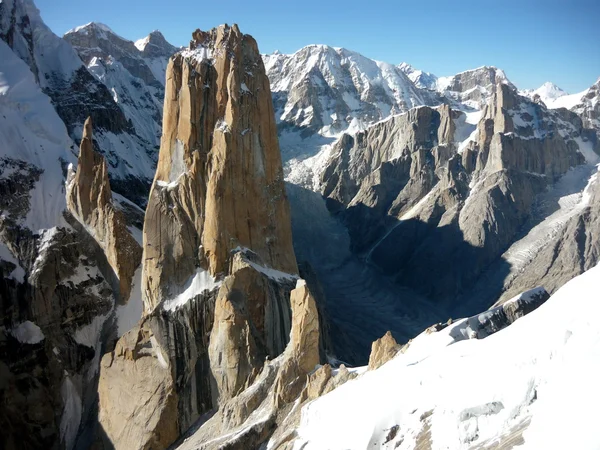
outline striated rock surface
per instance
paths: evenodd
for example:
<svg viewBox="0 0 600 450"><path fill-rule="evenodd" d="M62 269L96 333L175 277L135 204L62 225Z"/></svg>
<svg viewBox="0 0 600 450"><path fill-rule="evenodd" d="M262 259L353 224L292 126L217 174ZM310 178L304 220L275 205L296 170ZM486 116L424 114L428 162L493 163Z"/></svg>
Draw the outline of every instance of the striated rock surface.
<svg viewBox="0 0 600 450"><path fill-rule="evenodd" d="M298 424L301 405L307 401L333 389L352 377L346 369L340 369L340 373L334 376L329 365L324 366L315 371L320 359L319 350L319 321L316 303L303 280L299 280L291 293L292 325L289 342L284 352L274 360L265 362L259 369L256 379L236 396L222 403L218 411L205 421L200 419L199 427L192 427L185 438L175 447L182 449L237 448L241 449L258 448L268 442L271 448L290 448L294 438L294 427Z"/></svg>
<svg viewBox="0 0 600 450"><path fill-rule="evenodd" d="M597 172L583 193L582 208L578 213L568 219L560 229L560 233L555 239L544 242L526 266L513 276L504 281L504 293L497 303L502 304L520 290L527 289L543 280L544 286L551 295L568 281L595 266L600 260L600 185Z"/></svg>
<svg viewBox="0 0 600 450"><path fill-rule="evenodd" d="M67 181L67 207L71 212L86 228L97 241L102 248L119 281L119 298L122 303L126 302L130 294L133 275L141 260L142 249L129 232L124 215L113 206L107 168L104 158L93 150L91 117L85 123L76 173Z"/></svg>
<svg viewBox="0 0 600 450"><path fill-rule="evenodd" d="M270 271L262 265L256 254L248 250L234 254L231 264L230 275L223 282L218 292L215 307L214 323L210 337L209 354L211 373L216 383L216 389L213 393L214 404L222 403L235 396L251 383L263 365L265 358L271 358L282 353L289 339L289 334L292 327L290 314L290 293L294 287L297 277L282 272Z"/></svg>
<svg viewBox="0 0 600 450"><path fill-rule="evenodd" d="M114 351L105 355L102 360L98 390L100 415L99 420L102 428L101 435L105 438L100 440L105 448L120 448L153 449L167 448L179 435L177 424L178 411L177 406L178 397L174 387L166 357L157 342L152 330L152 320L145 320L127 333L119 340Z"/></svg>
<svg viewBox="0 0 600 450"><path fill-rule="evenodd" d="M191 48L173 57L168 69L161 149L156 175L147 210L145 228L144 285L147 309L151 309L170 296L193 275L197 267L204 267L213 278L226 271L229 251L239 246L250 248L270 267L289 273L298 273L292 246L289 207L286 200L269 86L255 41L234 27L220 27L208 33L195 33ZM165 214L167 207L172 213Z"/></svg>

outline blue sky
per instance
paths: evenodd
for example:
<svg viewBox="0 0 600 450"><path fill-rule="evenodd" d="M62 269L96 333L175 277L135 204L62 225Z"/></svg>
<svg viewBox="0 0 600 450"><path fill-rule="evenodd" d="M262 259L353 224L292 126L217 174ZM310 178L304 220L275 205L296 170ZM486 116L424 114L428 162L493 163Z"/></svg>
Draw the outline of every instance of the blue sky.
<svg viewBox="0 0 600 450"><path fill-rule="evenodd" d="M571 93L580 92L600 78L600 0L432 0L358 1L320 0L284 1L194 0L35 0L45 22L59 35L76 26L92 21L105 23L122 36L133 41L158 28L174 45L187 45L195 28L208 29L222 23L238 23L243 32L252 34L257 40L262 53L269 53L277 49L284 53L291 53L308 44L324 44L351 49L371 58L396 64L405 61L420 69L444 76L484 65L493 65L504 69L510 79L520 88L534 88L549 80Z"/></svg>

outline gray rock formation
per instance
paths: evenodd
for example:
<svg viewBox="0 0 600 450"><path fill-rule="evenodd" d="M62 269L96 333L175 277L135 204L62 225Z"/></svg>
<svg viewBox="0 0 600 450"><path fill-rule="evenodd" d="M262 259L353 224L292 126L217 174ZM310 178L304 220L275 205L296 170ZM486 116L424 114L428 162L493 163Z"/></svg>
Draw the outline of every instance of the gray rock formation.
<svg viewBox="0 0 600 450"><path fill-rule="evenodd" d="M398 281L436 301L452 301L473 286L480 274L510 246L529 217L536 197L572 167L585 163L581 139L589 140L589 131L573 113L551 111L518 95L510 84L498 83L477 127L476 140L463 143L459 154L455 134L461 116L447 107L436 109L422 107L374 126L354 136L344 136L335 146L330 161L322 176L322 188L330 210L340 215L350 232L354 249ZM436 283L426 282L433 277Z"/></svg>

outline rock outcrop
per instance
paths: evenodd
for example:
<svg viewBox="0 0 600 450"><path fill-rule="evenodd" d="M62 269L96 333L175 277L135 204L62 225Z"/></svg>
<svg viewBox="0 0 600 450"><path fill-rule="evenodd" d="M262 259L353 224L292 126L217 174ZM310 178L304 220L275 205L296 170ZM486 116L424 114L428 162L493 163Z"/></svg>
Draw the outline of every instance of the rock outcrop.
<svg viewBox="0 0 600 450"><path fill-rule="evenodd" d="M85 123L76 173L71 173L67 183L67 206L70 211L85 227L96 240L103 250L119 281L118 289L120 302L125 304L130 294L133 275L141 260L142 250L127 228L126 221L122 213L113 206L107 168L104 158L93 149L91 117Z"/></svg>
<svg viewBox="0 0 600 450"><path fill-rule="evenodd" d="M209 355L211 376L215 380L216 388L213 393L214 404L221 403L235 396L251 383L263 365L265 358L271 358L282 353L287 344L292 326L290 314L290 293L295 285L297 277L281 272L272 272L263 266L257 255L248 250L232 255L230 274L218 290L215 307L214 323L210 337Z"/></svg>
<svg viewBox="0 0 600 450"><path fill-rule="evenodd" d="M396 341L390 332L388 331L384 336L373 343L368 366L369 370L375 370L393 358L401 350L401 346Z"/></svg>
<svg viewBox="0 0 600 450"><path fill-rule="evenodd" d="M196 32L189 50L177 54L171 59L168 69L161 148L157 170L147 210L145 227L144 286L147 309L151 310L164 300L176 294L176 286L182 286L195 272L197 267L202 267L214 277L226 272L229 251L239 246L252 249L270 267L289 273L298 273L291 238L289 207L286 200L269 86L255 41L234 27L220 27L208 33ZM168 207L173 213L163 214Z"/></svg>
<svg viewBox="0 0 600 450"><path fill-rule="evenodd" d="M102 248L66 210L64 187L67 164L76 162L71 151L75 147L52 99L44 93L50 86L65 68L58 63L80 62L74 53L61 53L65 45L42 24L30 1L7 1L0 4L0 57L3 74L0 139L4 144L0 151L0 217L0 404L0 447L8 449L33 448L69 449L89 446L85 431L93 418L97 396L96 383L100 358L111 330L115 301L118 296L118 282Z"/></svg>
<svg viewBox="0 0 600 450"><path fill-rule="evenodd" d="M561 227L560 232L556 238L545 243L526 266L513 276L506 279L504 283L504 292L497 303L502 304L518 292L529 288L542 280L547 291L552 294L568 281L597 265L600 260L600 184L597 173L584 192L583 207L580 212L572 217Z"/></svg>
<svg viewBox="0 0 600 450"><path fill-rule="evenodd" d="M268 376L263 368L265 359L274 359L284 351L290 338L290 330L306 324L292 325L290 294L299 276L292 245L290 215L285 190L268 79L254 38L241 33L236 25L230 27L225 25L207 32L195 31L189 48L173 56L168 65L161 147L158 165L145 216L142 288L144 304L144 319L131 333L137 337L134 345L120 339L115 351L104 357L100 382L100 422L115 449L129 448L134 431L124 432L121 425L135 413L141 439L134 444L144 448L154 445L164 446L186 430L203 414L218 407L221 412L259 378ZM135 410L119 402L119 392L141 390L139 377L124 379L122 375L164 364L151 384L164 393L150 407L144 405ZM301 369L290 366L289 371L305 373L316 360L301 356ZM149 338L155 351L143 353ZM319 361L319 335L317 331L316 361ZM308 345L314 341L302 339L298 345ZM318 314L314 311L318 330Z"/></svg>
<svg viewBox="0 0 600 450"><path fill-rule="evenodd" d="M178 399L166 358L152 331L152 320L146 320L122 336L113 352L106 354L102 360L98 390L100 415L98 419L102 428L100 433L103 438L99 439L105 448L157 449L166 448L180 435L177 425L178 407Z"/></svg>

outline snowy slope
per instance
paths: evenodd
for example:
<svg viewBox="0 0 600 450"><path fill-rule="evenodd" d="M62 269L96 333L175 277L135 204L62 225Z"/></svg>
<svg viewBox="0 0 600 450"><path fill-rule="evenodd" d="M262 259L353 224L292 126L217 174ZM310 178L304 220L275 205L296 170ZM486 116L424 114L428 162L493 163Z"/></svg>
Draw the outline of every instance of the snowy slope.
<svg viewBox="0 0 600 450"><path fill-rule="evenodd" d="M153 99L148 92L139 92L133 82L130 91L118 92L120 97L110 90L122 85L125 77L121 76L111 84L105 84L91 74L69 42L55 35L44 23L37 9L31 0L5 0L0 3L0 36L20 59L26 62L43 92L49 96L70 137L76 142L80 139L84 121L90 115L93 120L97 149L106 157L113 189L140 204L145 202L154 170L157 153L157 123L162 119L153 104L162 104L162 94L156 91ZM145 68L157 89L162 90L162 84L156 80L150 69ZM138 121L129 112L140 107L144 112ZM99 31L107 36L109 28L103 25ZM154 124L148 122L154 116ZM120 102L128 107L121 108ZM141 98L137 103L131 100ZM85 27L77 31L83 33ZM132 43L133 50L139 52Z"/></svg>
<svg viewBox="0 0 600 450"><path fill-rule="evenodd" d="M369 372L304 407L295 449L363 449L367 448L412 449L418 443L422 448L441 449L497 448L512 442L524 449L597 449L600 445L595 412L600 396L596 375L600 369L600 328L597 323L600 312L598 293L600 286L600 265L569 282L542 306L509 327L485 339L462 340L458 342L448 336L459 323L434 334L437 341L417 348L417 342L432 336L420 336L410 345L416 349L400 355L376 371Z"/></svg>
<svg viewBox="0 0 600 450"><path fill-rule="evenodd" d="M65 207L63 167L67 164L76 162L75 147L67 132L65 125L57 114L49 97L42 92L27 64L18 57L4 42L0 40L0 114L2 121L0 128L0 179L17 183L21 181L29 192L28 204L19 211L14 212L17 223L34 231L52 227L61 222L61 214Z"/></svg>
<svg viewBox="0 0 600 450"><path fill-rule="evenodd" d="M540 98L548 108L554 109L559 108L564 108L571 109L575 106L580 103L582 99L588 91L588 88L584 91L574 94L569 94L551 82L546 82L540 88L533 90L526 90L520 91L520 94L528 97L534 99L536 96Z"/></svg>

